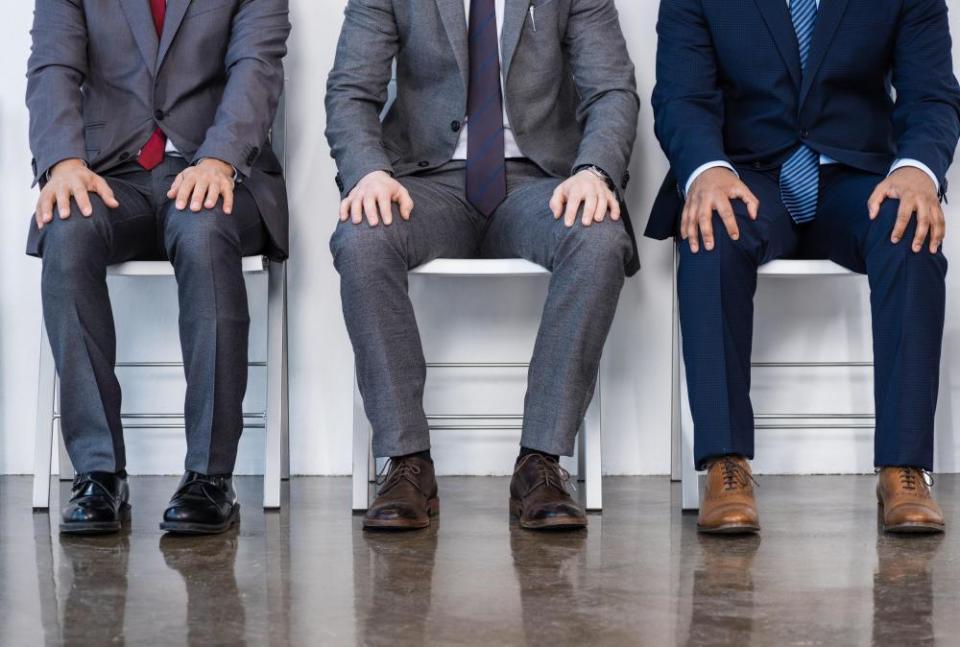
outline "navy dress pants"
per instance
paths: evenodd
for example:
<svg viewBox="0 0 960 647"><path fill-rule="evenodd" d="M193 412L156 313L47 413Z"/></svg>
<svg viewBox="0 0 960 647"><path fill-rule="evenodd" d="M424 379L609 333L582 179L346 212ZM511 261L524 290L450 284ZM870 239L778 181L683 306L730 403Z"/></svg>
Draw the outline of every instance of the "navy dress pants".
<svg viewBox="0 0 960 647"><path fill-rule="evenodd" d="M781 258L828 259L868 277L871 295L876 421L874 465L933 468L933 437L945 309L945 279L948 264L942 252L930 254L926 246L917 254L911 248L916 223L914 218L899 244L890 240L900 202L887 199L874 221L869 220L866 201L883 177L836 164L821 167L820 200L816 220L803 225L794 224L780 198L778 171L760 171L738 167L738 173L760 201L759 219L752 221L740 200L733 203L741 235L738 241L731 240L718 216L714 214L715 250L692 254L686 241L679 240L678 292L684 357L695 433L695 459L699 470L713 457L734 454L754 458L754 418L750 397L750 372L755 290L759 265Z"/></svg>

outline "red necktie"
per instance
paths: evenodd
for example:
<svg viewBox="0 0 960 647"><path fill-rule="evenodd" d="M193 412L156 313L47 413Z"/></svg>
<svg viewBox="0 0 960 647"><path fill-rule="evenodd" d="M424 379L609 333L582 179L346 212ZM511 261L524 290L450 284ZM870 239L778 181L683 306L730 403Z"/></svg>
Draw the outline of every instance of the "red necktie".
<svg viewBox="0 0 960 647"><path fill-rule="evenodd" d="M163 161L167 138L161 129L157 128L143 147L140 152L138 159L139 164L146 170L151 170L155 168ZM162 34L166 10L166 0L149 0L152 14L158 37L159 38Z"/></svg>

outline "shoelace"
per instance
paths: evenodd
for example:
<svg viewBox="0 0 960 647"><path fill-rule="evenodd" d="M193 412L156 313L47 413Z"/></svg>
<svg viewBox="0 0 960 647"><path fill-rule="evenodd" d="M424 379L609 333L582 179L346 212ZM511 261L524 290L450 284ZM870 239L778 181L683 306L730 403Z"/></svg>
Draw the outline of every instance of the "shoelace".
<svg viewBox="0 0 960 647"><path fill-rule="evenodd" d="M421 468L412 461L405 459L397 459L391 458L385 464L377 476L377 485L382 486L379 492L382 494L388 491L400 483L401 481L406 480L414 486L418 491L422 491L416 477L422 472Z"/></svg>
<svg viewBox="0 0 960 647"><path fill-rule="evenodd" d="M211 504L218 505L218 501L207 489L208 486L220 488L220 485L214 481L221 477L213 477L209 479L195 480L189 481L178 487L172 498L175 499L185 494L196 495L198 490Z"/></svg>
<svg viewBox="0 0 960 647"><path fill-rule="evenodd" d="M915 491L918 485L917 480L918 475L926 486L930 487L935 483L932 475L924 469L913 467L898 467L898 477L904 489L910 491Z"/></svg>
<svg viewBox="0 0 960 647"><path fill-rule="evenodd" d="M530 461L535 458L539 458L538 465L538 480L528 489L527 494L531 492L542 485L548 487L553 487L567 493L568 489L576 491L571 479L571 474L557 462L537 454L527 454L517 465L515 469L518 471Z"/></svg>
<svg viewBox="0 0 960 647"><path fill-rule="evenodd" d="M741 487L745 487L751 483L758 486L756 479L739 463L731 457L724 457L721 459L721 465L724 490L729 491Z"/></svg>
<svg viewBox="0 0 960 647"><path fill-rule="evenodd" d="M82 473L75 476L72 486L72 494L73 498L80 496L85 489L90 485L94 485L101 490L103 494L110 498L114 496L106 486L88 473Z"/></svg>

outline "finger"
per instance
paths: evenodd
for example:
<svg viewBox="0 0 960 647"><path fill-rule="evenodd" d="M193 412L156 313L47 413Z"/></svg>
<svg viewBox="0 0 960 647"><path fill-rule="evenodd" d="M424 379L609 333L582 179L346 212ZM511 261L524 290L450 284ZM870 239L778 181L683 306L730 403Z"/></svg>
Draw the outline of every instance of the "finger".
<svg viewBox="0 0 960 647"><path fill-rule="evenodd" d="M698 222L703 242L704 248L708 251L712 251L715 245L715 241L712 221L713 207L713 203L706 203L698 215Z"/></svg>
<svg viewBox="0 0 960 647"><path fill-rule="evenodd" d="M582 202L582 198L577 194L570 193L567 197L564 215L564 223L568 228L573 226L576 220L578 211Z"/></svg>
<svg viewBox="0 0 960 647"><path fill-rule="evenodd" d="M81 213L84 217L89 217L93 215L93 208L87 191L85 187L77 183L72 189L73 196Z"/></svg>
<svg viewBox="0 0 960 647"><path fill-rule="evenodd" d="M740 234L738 224L732 206L729 201L723 200L718 206L717 210L728 234L732 240L739 240Z"/></svg>
<svg viewBox="0 0 960 647"><path fill-rule="evenodd" d="M120 206L109 184L101 177L97 176L93 183L93 191L97 193L105 204L110 208L116 208Z"/></svg>
<svg viewBox="0 0 960 647"><path fill-rule="evenodd" d="M207 189L204 204L204 208L211 211L216 205L220 197L221 187L220 183L212 181Z"/></svg>
<svg viewBox="0 0 960 647"><path fill-rule="evenodd" d="M222 187L223 209L225 214L230 215L232 214L234 206L234 186L232 181L225 180Z"/></svg>
<svg viewBox="0 0 960 647"><path fill-rule="evenodd" d="M553 214L555 219L559 219L563 215L564 205L566 200L565 195L560 186L554 192L549 203L549 206Z"/></svg>
<svg viewBox="0 0 960 647"><path fill-rule="evenodd" d="M758 219L759 209L759 200L749 189L746 185L741 183L741 185L735 188L731 193L730 197L736 199L740 199L747 207L749 217L753 220Z"/></svg>
<svg viewBox="0 0 960 647"><path fill-rule="evenodd" d="M70 194L68 189L64 186L57 189L56 192L56 198L60 219L66 219L70 217Z"/></svg>
<svg viewBox="0 0 960 647"><path fill-rule="evenodd" d="M918 204L917 211L917 225L912 244L912 249L914 253L919 253L922 249L930 231L930 223L928 210L926 206L922 204Z"/></svg>
<svg viewBox="0 0 960 647"><path fill-rule="evenodd" d="M875 220L883 203L887 197L886 183L880 183L874 190L867 202L869 219Z"/></svg>
<svg viewBox="0 0 960 647"><path fill-rule="evenodd" d="M595 193L587 196L584 202L584 207L582 211L581 221L584 226L590 226L594 221L598 201Z"/></svg>
<svg viewBox="0 0 960 647"><path fill-rule="evenodd" d="M697 254L700 249L700 240L699 223L695 212L691 211L689 218L687 230L687 240L692 253Z"/></svg>
<svg viewBox="0 0 960 647"><path fill-rule="evenodd" d="M621 217L621 210L620 203L616 196L611 193L608 200L610 212L611 220L618 221Z"/></svg>
<svg viewBox="0 0 960 647"><path fill-rule="evenodd" d="M414 206L414 202L409 193L405 188L402 188L398 193L398 201L401 218L405 220L410 220Z"/></svg>
<svg viewBox="0 0 960 647"><path fill-rule="evenodd" d="M366 218L371 227L377 226L379 223L379 219L377 211L376 201L372 195L363 200L363 207Z"/></svg>
<svg viewBox="0 0 960 647"><path fill-rule="evenodd" d="M340 204L339 213L339 218L340 222L345 222L349 219L350 209L350 199L349 197L342 200Z"/></svg>
<svg viewBox="0 0 960 647"><path fill-rule="evenodd" d="M53 221L53 210L55 199L55 195L52 190L42 191L39 202L38 207L41 223L45 224Z"/></svg>
<svg viewBox="0 0 960 647"><path fill-rule="evenodd" d="M356 195L351 200L351 220L353 224L358 225L362 223L363 219L363 203L362 196Z"/></svg>
<svg viewBox="0 0 960 647"><path fill-rule="evenodd" d="M199 212L203 207L203 202L208 190L209 186L208 180L201 178L195 184L190 203L190 209L194 212Z"/></svg>
<svg viewBox="0 0 960 647"><path fill-rule="evenodd" d="M891 234L891 241L896 244L900 242L912 216L915 209L915 203L911 200L901 200L896 221Z"/></svg>
<svg viewBox="0 0 960 647"><path fill-rule="evenodd" d="M687 240L689 221L691 206L691 201L686 201L682 210L681 216L680 235L682 240Z"/></svg>
<svg viewBox="0 0 960 647"><path fill-rule="evenodd" d="M381 219L385 225L389 226L393 223L392 201L388 194L385 192L380 196L379 196L377 201Z"/></svg>
<svg viewBox="0 0 960 647"><path fill-rule="evenodd" d="M593 217L595 222L600 223L605 219L609 208L609 203L606 194L601 194L597 200L597 205L595 209Z"/></svg>
<svg viewBox="0 0 960 647"><path fill-rule="evenodd" d="M170 199L176 198L183 180L183 174L181 173L176 176L173 182L170 189L167 193L167 197Z"/></svg>
<svg viewBox="0 0 960 647"><path fill-rule="evenodd" d="M176 208L181 211L186 209L195 185L195 179L191 176L182 176L177 192L176 203Z"/></svg>

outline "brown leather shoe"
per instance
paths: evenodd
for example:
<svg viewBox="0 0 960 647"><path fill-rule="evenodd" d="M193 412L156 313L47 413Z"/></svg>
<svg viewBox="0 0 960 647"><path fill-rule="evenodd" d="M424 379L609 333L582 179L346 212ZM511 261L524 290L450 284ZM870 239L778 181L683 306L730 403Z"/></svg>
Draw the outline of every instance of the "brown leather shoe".
<svg viewBox="0 0 960 647"><path fill-rule="evenodd" d="M430 517L439 513L439 504L437 486L433 463L420 457L411 456L390 460L390 468L378 495L367 511L363 524L364 529L406 530L424 528L430 526Z"/></svg>
<svg viewBox="0 0 960 647"><path fill-rule="evenodd" d="M748 460L740 456L725 456L712 461L708 466L705 494L700 509L698 521L698 531L713 534L735 534L754 533L760 530L759 517L754 494L754 481Z"/></svg>
<svg viewBox="0 0 960 647"><path fill-rule="evenodd" d="M529 529L579 529L588 526L584 510L570 495L566 486L570 476L554 459L538 454L528 454L517 462L510 486L510 512L512 517L519 521L520 528Z"/></svg>
<svg viewBox="0 0 960 647"><path fill-rule="evenodd" d="M927 473L920 468L910 467L885 467L880 470L878 478L877 493L882 519L882 524L884 532L901 533L937 533L945 531L945 523L942 510L933 498L930 487L933 481L928 481Z"/></svg>

